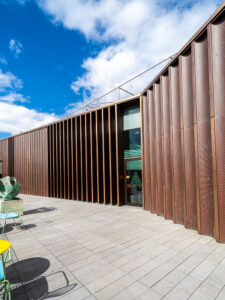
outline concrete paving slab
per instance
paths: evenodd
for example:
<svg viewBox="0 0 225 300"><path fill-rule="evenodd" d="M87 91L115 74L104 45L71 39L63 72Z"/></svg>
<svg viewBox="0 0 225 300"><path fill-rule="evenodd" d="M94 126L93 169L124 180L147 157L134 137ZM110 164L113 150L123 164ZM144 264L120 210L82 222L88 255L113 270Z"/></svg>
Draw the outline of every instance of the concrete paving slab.
<svg viewBox="0 0 225 300"><path fill-rule="evenodd" d="M216 243L211 237L200 236L197 232L190 230L136 207L123 206L122 207L27 195L20 195L24 200L24 214L23 219L27 230L19 229L11 225L7 225L5 238L12 242L13 256L13 263L7 266L7 273L12 285L13 299L45 299L45 298L70 300L75 299L103 300L116 299L124 300L129 299L149 299L153 300L166 299L176 300L193 299L225 299L225 245Z"/></svg>

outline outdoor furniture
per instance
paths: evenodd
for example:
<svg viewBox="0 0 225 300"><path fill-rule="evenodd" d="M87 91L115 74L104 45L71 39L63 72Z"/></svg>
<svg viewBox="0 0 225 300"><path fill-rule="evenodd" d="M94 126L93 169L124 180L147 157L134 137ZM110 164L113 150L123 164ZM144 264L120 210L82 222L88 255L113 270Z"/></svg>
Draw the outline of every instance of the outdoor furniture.
<svg viewBox="0 0 225 300"><path fill-rule="evenodd" d="M4 222L2 230L2 234L4 234L5 227L6 225L6 221L10 219L14 219L13 220L16 227L16 224L15 219L20 219L21 224L25 230L25 228L21 217L18 213L13 212L13 208L11 213L8 209L6 213L4 210L0 212L0 219L5 220L2 222Z"/></svg>
<svg viewBox="0 0 225 300"><path fill-rule="evenodd" d="M9 262L11 259L11 255L10 248L11 244L9 241L1 240L0 241L0 253L1 257L0 266L0 285L2 285L4 284L6 288L7 286L8 299L11 300L11 293L10 284L8 280L6 279L5 268L5 263Z"/></svg>

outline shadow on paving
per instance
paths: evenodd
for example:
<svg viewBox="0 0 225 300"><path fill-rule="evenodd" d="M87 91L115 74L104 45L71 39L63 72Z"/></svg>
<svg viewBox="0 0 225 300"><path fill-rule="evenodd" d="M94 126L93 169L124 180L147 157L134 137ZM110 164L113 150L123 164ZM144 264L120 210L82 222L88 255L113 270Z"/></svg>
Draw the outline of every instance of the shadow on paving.
<svg viewBox="0 0 225 300"><path fill-rule="evenodd" d="M23 226L21 226L21 223L15 223L17 224L11 223L7 223L5 227L4 234L11 232L16 226L17 230L19 228L21 230L27 230L37 227L36 224L27 224ZM0 227L0 232L2 232L2 227Z"/></svg>
<svg viewBox="0 0 225 300"><path fill-rule="evenodd" d="M47 212L54 211L57 209L54 207L41 207L39 208L30 210L24 211L24 215L34 214Z"/></svg>
<svg viewBox="0 0 225 300"><path fill-rule="evenodd" d="M11 291L12 299L19 300L24 300L29 299L36 300L49 299L49 298L61 296L67 293L77 286L77 284L70 284L65 272L59 271L43 276L42 274L48 270L50 266L50 261L47 259L41 257L37 257L25 259L18 261L15 253L12 248L12 254L14 263L6 267L6 272L7 278L10 282L11 286ZM5 294L0 295L0 299L7 299Z"/></svg>

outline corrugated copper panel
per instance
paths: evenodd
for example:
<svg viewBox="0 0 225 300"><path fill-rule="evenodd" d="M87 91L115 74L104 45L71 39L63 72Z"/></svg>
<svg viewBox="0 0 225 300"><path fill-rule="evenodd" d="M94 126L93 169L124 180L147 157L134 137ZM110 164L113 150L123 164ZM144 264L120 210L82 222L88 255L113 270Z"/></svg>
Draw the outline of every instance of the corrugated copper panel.
<svg viewBox="0 0 225 300"><path fill-rule="evenodd" d="M110 126L111 132L110 137L111 135L110 146L112 146L108 149L111 149L111 160L112 186L112 204L117 204L117 187L118 183L117 178L117 164L115 163L117 158L116 157L116 143L117 145L116 138L116 115L115 106L111 106L113 107L110 107Z"/></svg>
<svg viewBox="0 0 225 300"><path fill-rule="evenodd" d="M185 219L187 228L197 229L197 213L196 190L195 163L195 153L194 130L194 110L193 97L192 74L192 56L190 51L185 55L181 56L181 77L182 101L183 115L184 137L184 163L185 185L185 203L186 209L184 210L186 213Z"/></svg>
<svg viewBox="0 0 225 300"><path fill-rule="evenodd" d="M218 214L219 232L219 236L220 242L225 242L225 205L224 201L225 197L225 170L224 172L225 166L225 116L223 117L219 117L215 119L216 151L216 168L217 180L218 210Z"/></svg>
<svg viewBox="0 0 225 300"><path fill-rule="evenodd" d="M215 110L215 116L217 117L221 116L224 117L225 113L225 100L224 102L225 96L225 12L221 16L212 26L212 49L213 71L214 96Z"/></svg>
<svg viewBox="0 0 225 300"><path fill-rule="evenodd" d="M3 177L7 176L8 174L8 139L0 141L0 161L2 161L3 165Z"/></svg>
<svg viewBox="0 0 225 300"><path fill-rule="evenodd" d="M104 141L103 146L105 165L104 170L105 170L104 174L105 186L105 204L107 204L111 203L111 198L110 200L111 195L110 190L110 167L109 140L110 139L109 134L109 121L110 115L109 117L109 112L108 108L105 108L104 111L103 128L104 126Z"/></svg>
<svg viewBox="0 0 225 300"><path fill-rule="evenodd" d="M162 76L161 78L162 90L161 89L162 94L163 116L163 121L164 143L164 159L165 181L165 193L164 214L165 218L171 219L173 218L172 199L172 169L171 154L172 156L171 149L170 128L170 110L169 89L169 84L168 75L166 76Z"/></svg>
<svg viewBox="0 0 225 300"><path fill-rule="evenodd" d="M209 80L208 69L208 60L207 35L204 35L195 42L195 88L197 111L198 135L198 144L199 166L199 179L200 211L200 233L214 236L214 210L213 187L213 179L212 158L211 137L210 114Z"/></svg>
<svg viewBox="0 0 225 300"><path fill-rule="evenodd" d="M157 187L156 210L158 215L163 215L164 213L164 173L163 166L162 145L162 108L160 90L160 84L156 84L154 85L155 107L155 120L156 127L155 125L156 131L156 161L157 167L156 165L157 175Z"/></svg>
<svg viewBox="0 0 225 300"><path fill-rule="evenodd" d="M187 228L196 229L198 228L197 223L197 209L196 192L196 188L195 165L195 149L194 132L194 128L192 127L190 128L184 128L184 143L185 165L185 169L184 167L185 175L185 188L186 198L185 196L186 202L186 226Z"/></svg>
<svg viewBox="0 0 225 300"><path fill-rule="evenodd" d="M150 172L150 150L149 143L150 145L149 118L149 110L148 106L149 104L147 99L148 98L144 96L142 101L143 105L143 133L144 153L144 198L144 202L145 206L143 207L147 210L150 210L151 202L151 191Z"/></svg>
<svg viewBox="0 0 225 300"><path fill-rule="evenodd" d="M49 196L48 175L48 152L47 148L48 144L47 135L47 128L38 130L14 137L14 176L21 182L22 186L21 192L26 194L30 193L42 196Z"/></svg>
<svg viewBox="0 0 225 300"><path fill-rule="evenodd" d="M201 233L213 236L214 234L214 213L213 190L212 167L211 147L210 132L210 121L208 120L198 125L198 140L199 162L199 176L200 198L200 229Z"/></svg>
<svg viewBox="0 0 225 300"><path fill-rule="evenodd" d="M195 42L195 80L196 92L197 118L197 122L203 122L209 118L210 116L210 110L209 87L209 79L208 56L208 46L207 35L205 34L204 36Z"/></svg>
<svg viewBox="0 0 225 300"><path fill-rule="evenodd" d="M181 116L180 107L179 72L179 66L175 65L170 68L170 88L172 119L173 143L173 161L174 183L174 221L177 223L184 224L184 202L183 169L183 160L181 138L181 119L180 121Z"/></svg>
<svg viewBox="0 0 225 300"><path fill-rule="evenodd" d="M215 109L215 140L216 164L217 186L217 200L218 212L218 216L219 238L219 242L225 242L225 177L225 12L212 24L212 57L213 79L213 94Z"/></svg>
<svg viewBox="0 0 225 300"><path fill-rule="evenodd" d="M147 93L148 100L149 104L149 117L150 147L150 167L151 187L151 211L155 213L156 213L156 200L157 186L156 167L156 151L155 132L155 114L154 95L153 90L149 90Z"/></svg>

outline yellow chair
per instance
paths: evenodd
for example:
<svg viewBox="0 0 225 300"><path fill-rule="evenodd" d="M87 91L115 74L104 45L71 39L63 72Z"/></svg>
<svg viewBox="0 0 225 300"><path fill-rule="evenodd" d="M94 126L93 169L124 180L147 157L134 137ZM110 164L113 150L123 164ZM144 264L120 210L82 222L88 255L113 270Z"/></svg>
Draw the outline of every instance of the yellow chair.
<svg viewBox="0 0 225 300"><path fill-rule="evenodd" d="M7 286L8 299L11 300L11 293L10 284L8 280L6 279L5 268L5 263L9 262L11 259L11 255L10 248L11 244L9 241L1 240L0 241L0 253L1 257L0 266L0 285L2 285L4 284L6 288Z"/></svg>

